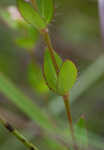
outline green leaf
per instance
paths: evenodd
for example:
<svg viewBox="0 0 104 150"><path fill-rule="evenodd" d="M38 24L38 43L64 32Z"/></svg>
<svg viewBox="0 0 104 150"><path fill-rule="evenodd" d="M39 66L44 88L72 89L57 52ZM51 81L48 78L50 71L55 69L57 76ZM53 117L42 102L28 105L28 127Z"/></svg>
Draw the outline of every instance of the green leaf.
<svg viewBox="0 0 104 150"><path fill-rule="evenodd" d="M57 75L55 70L54 67L51 57L50 53L48 49L46 49L44 59L44 77L47 84L49 88L50 89L57 93ZM60 69L62 65L62 61L60 57L58 56L56 52L54 52L54 55L59 68Z"/></svg>
<svg viewBox="0 0 104 150"><path fill-rule="evenodd" d="M101 55L101 56L97 58L97 60L87 67L87 69L83 71L79 77L77 82L76 83L76 84L72 89L70 93L70 102L73 103L81 96L82 96L84 92L88 92L88 88L89 90L96 82L97 81L99 80L100 82L100 78L103 76L104 72L104 55ZM57 97L56 99L52 99L52 101L50 103L49 109L51 108L54 114L55 106L57 109L57 106L61 105L60 106L57 110L57 115L62 114L60 113L64 112L64 107L63 103L60 102L62 101L58 101L59 98ZM95 70L97 70L96 74L95 71Z"/></svg>
<svg viewBox="0 0 104 150"><path fill-rule="evenodd" d="M33 40L30 38L24 37L20 37L22 38L16 38L16 41L15 41L17 45L23 48L29 49L34 48L34 42L35 44L34 40Z"/></svg>
<svg viewBox="0 0 104 150"><path fill-rule="evenodd" d="M52 19L53 15L53 9L54 11L53 4L53 0L37 0L39 10L40 14L47 24L49 24Z"/></svg>
<svg viewBox="0 0 104 150"><path fill-rule="evenodd" d="M37 41L39 36L39 32L34 28L30 25L25 22L18 22L18 30L20 33L21 34L17 37L15 41L17 45L23 48L24 48L29 51L35 47Z"/></svg>
<svg viewBox="0 0 104 150"><path fill-rule="evenodd" d="M17 0L17 4L20 12L21 14L27 22L35 27L39 30L43 29L47 26L46 25L44 21L31 5L29 2L25 2L24 0Z"/></svg>
<svg viewBox="0 0 104 150"><path fill-rule="evenodd" d="M76 80L77 76L77 69L73 62L72 62L68 60L66 60L63 64L60 71L58 77L57 88L58 94L59 92L62 96L63 95L70 91L74 84Z"/></svg>
<svg viewBox="0 0 104 150"><path fill-rule="evenodd" d="M76 134L76 138L78 143L79 149L83 149L84 147L87 148L88 146L88 138L87 134L86 125L85 118L82 116L77 123L75 128ZM83 144L84 143L86 144Z"/></svg>
<svg viewBox="0 0 104 150"><path fill-rule="evenodd" d="M38 66L35 62L35 60L33 65L33 63L29 64L28 73L28 78L31 85L38 93L44 93L42 94L46 93L45 94L49 92L49 90L45 83L42 73L41 68L40 70L40 66Z"/></svg>

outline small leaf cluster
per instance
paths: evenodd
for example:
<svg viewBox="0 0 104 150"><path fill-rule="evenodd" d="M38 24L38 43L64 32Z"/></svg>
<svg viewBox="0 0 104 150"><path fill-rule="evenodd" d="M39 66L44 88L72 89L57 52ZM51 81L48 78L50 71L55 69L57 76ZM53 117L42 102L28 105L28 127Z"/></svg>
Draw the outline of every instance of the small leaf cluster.
<svg viewBox="0 0 104 150"><path fill-rule="evenodd" d="M25 0L17 0L17 4L20 12L24 19L30 24L34 27L38 29L40 31L46 28L47 26L50 22L52 18L53 14L53 1L51 0L41 0L37 1L38 10L35 10L35 9L30 2L26 2Z"/></svg>
<svg viewBox="0 0 104 150"><path fill-rule="evenodd" d="M49 88L50 89L59 95L61 95L63 96L69 92L74 84L76 80L77 74L77 69L73 62L69 60L66 60L64 63L55 51L53 49L53 55L56 62L56 64L58 67L58 75L53 63L51 53L50 55L50 50L48 47L45 52L44 61L44 65L43 69L44 75L45 80ZM18 7L22 16L23 16L26 21L41 32L42 31L46 31L47 27L47 25L51 22L54 10L53 7L53 0L38 0L36 4L38 4L37 5L36 9L30 2L26 2L25 0L17 0Z"/></svg>
<svg viewBox="0 0 104 150"><path fill-rule="evenodd" d="M50 89L59 95L63 95L62 96L66 94L70 91L74 84L76 80L77 75L77 71L76 67L72 61L68 60L67 59L64 63L62 60L55 51L54 54L56 61L58 65L59 71L59 72L57 76L54 66L52 62L51 56L48 49L46 49L44 59L44 76L47 84Z"/></svg>

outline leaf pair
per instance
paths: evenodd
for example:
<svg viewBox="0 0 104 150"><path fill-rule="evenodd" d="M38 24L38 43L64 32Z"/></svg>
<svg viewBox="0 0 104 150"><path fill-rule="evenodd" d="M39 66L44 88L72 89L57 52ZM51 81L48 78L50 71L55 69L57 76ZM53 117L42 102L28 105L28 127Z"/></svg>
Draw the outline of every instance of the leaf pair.
<svg viewBox="0 0 104 150"><path fill-rule="evenodd" d="M21 14L26 21L33 26L39 30L39 31L47 27L47 26L50 22L52 18L53 14L53 1L51 0L38 0L37 2L38 12L35 10L31 3L27 2L24 0L17 0L17 2L18 8Z"/></svg>
<svg viewBox="0 0 104 150"><path fill-rule="evenodd" d="M56 61L57 64L59 69L59 73L57 77L57 75L52 61L50 53L48 49L46 49L44 59L44 77L47 84L49 88L50 89L59 95L63 95L62 96L69 92L73 86L76 80L77 74L77 70L75 65L70 60L66 60L63 64L63 62L60 57L55 53L57 52L54 52L54 54Z"/></svg>

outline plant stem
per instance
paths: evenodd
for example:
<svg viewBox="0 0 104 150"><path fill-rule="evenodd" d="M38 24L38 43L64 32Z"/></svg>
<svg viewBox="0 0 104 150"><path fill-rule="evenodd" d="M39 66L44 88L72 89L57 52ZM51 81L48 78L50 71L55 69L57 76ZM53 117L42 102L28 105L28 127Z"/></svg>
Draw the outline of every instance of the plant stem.
<svg viewBox="0 0 104 150"><path fill-rule="evenodd" d="M37 11L38 9L36 0L30 0L35 10Z"/></svg>
<svg viewBox="0 0 104 150"><path fill-rule="evenodd" d="M46 28L41 31L40 32L43 36L45 41L50 53L54 67L55 67L56 73L58 75L59 70L58 66L56 62L56 60L54 56L54 52L53 48L50 37L48 32L48 28ZM36 10L38 10L37 5L37 4L36 0L30 0L33 6Z"/></svg>
<svg viewBox="0 0 104 150"><path fill-rule="evenodd" d="M69 123L71 133L73 145L74 150L78 150L78 147L77 147L75 138L74 131L72 123L72 119L70 110L69 99L69 94L67 94L63 96L65 106L66 110ZM52 45L49 34L47 30L46 29L43 33L44 38L47 46L51 55L51 58L56 71L58 77L59 70L59 67L58 66L54 55L54 51Z"/></svg>
<svg viewBox="0 0 104 150"><path fill-rule="evenodd" d="M46 44L50 53L54 67L56 71L57 76L59 72L59 67L58 66L54 55L54 51L50 37L48 31L47 27L46 29L43 30L42 33Z"/></svg>
<svg viewBox="0 0 104 150"><path fill-rule="evenodd" d="M53 64L57 75L58 76L59 71L59 67L58 66L54 55L54 51L51 40L49 35L48 28L46 28L41 31L39 32L43 35L44 39L44 40L47 46L50 53ZM75 138L74 131L72 123L72 119L70 110L69 99L69 94L67 94L63 96L65 106L68 118L70 128L71 132L72 139L73 145L74 150L78 150L78 147L77 147ZM31 0L33 5L34 5L34 0ZM37 7L36 1L35 4Z"/></svg>
<svg viewBox="0 0 104 150"><path fill-rule="evenodd" d="M70 110L69 98L69 94L67 94L63 96L65 106L67 114L69 125L71 133L73 145L74 150L78 150L78 148L76 144L75 133L74 135L74 130L72 122L72 118Z"/></svg>
<svg viewBox="0 0 104 150"><path fill-rule="evenodd" d="M10 124L0 117L0 123L10 132L20 141L28 148L31 150L38 150L38 148L30 142L20 133L10 125Z"/></svg>
<svg viewBox="0 0 104 150"><path fill-rule="evenodd" d="M75 138L74 131L73 127L71 114L70 110L69 99L69 94L67 94L63 96L65 106L66 110L69 123L69 125L71 133L73 145L74 150L78 150L78 147L77 147ZM56 61L54 54L54 52L50 37L48 31L48 29L44 29L46 30L42 30L44 31L42 32L44 37L44 39L48 48L51 55L51 57L54 67L56 71L57 76L58 76L59 70L59 68Z"/></svg>

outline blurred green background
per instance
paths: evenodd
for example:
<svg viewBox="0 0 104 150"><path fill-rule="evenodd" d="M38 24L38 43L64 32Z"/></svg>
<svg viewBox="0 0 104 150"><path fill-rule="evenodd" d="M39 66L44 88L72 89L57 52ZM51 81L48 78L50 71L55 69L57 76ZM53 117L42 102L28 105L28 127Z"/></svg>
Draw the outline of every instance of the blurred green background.
<svg viewBox="0 0 104 150"><path fill-rule="evenodd" d="M41 117L41 109L45 113L49 115L49 120L53 121L53 125L62 130L65 130L68 126L68 124L63 102L61 98L49 91L43 80L41 70L43 62L43 58L44 50L45 46L42 38L35 29L25 23L21 18L17 12L16 7L16 1L12 0L0 0L0 75L1 73L0 82L0 115L4 116L7 120L11 122L14 126L20 130L42 150L60 150L66 149L68 144L68 140L58 138L56 132L52 135L49 134L49 131L45 131L41 128L43 124L47 126L48 126ZM73 60L78 68L79 73L77 81L71 92L71 110L74 124L78 121L81 115L85 116L89 139L89 149L93 150L98 149L103 149L104 133L104 56L102 44L102 40L100 30L100 22L98 8L98 2L95 0L77 0L79 1L71 0L55 0L55 15L52 23L49 25L50 33L54 47L56 51L64 60L69 59ZM20 143L12 136L0 125L0 144L1 150L8 150L11 143L11 149L16 150L21 150L26 148ZM32 112L33 108L29 107L29 105L23 109L22 108L25 103L25 99L22 106L16 103L22 103L21 96L19 98L19 93L15 93L13 96L17 95L18 102L13 101L11 97L5 89L9 91L12 86L8 84L10 83L17 87L22 93L31 99L27 101L33 101L34 105L36 108L36 112ZM34 125L31 119L35 120L36 117L36 121ZM38 115L41 118L38 121ZM15 92L14 88L11 92ZM36 114L35 115L31 116L31 114ZM28 111L31 110L31 113ZM3 90L3 86L5 87Z"/></svg>

